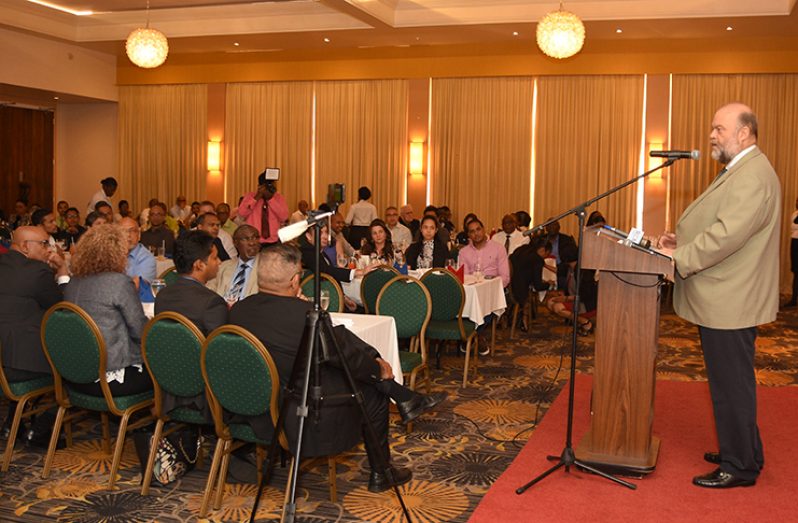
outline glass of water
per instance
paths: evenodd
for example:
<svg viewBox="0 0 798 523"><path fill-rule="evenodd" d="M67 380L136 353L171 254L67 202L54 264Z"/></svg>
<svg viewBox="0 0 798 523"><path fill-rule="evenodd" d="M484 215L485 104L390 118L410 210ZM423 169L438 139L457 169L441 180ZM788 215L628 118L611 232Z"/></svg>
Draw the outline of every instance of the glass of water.
<svg viewBox="0 0 798 523"><path fill-rule="evenodd" d="M322 309L327 310L329 306L330 299L330 295L329 290L323 289L320 292L320 305Z"/></svg>
<svg viewBox="0 0 798 523"><path fill-rule="evenodd" d="M164 279L156 279L151 282L151 290L154 297L157 297L157 295L162 289L166 287L166 283Z"/></svg>
<svg viewBox="0 0 798 523"><path fill-rule="evenodd" d="M480 262L476 262L474 269L474 278L476 282L481 282L483 279L482 267Z"/></svg>

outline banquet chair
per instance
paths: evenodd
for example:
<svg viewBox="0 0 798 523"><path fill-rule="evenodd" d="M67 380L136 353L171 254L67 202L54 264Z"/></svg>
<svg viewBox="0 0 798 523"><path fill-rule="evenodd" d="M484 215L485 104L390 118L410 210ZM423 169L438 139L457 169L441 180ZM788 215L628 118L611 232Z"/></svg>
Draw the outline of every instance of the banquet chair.
<svg viewBox="0 0 798 523"><path fill-rule="evenodd" d="M277 423L278 409L279 376L272 358L261 342L247 330L237 326L225 325L214 330L208 337L202 347L201 360L201 372L207 388L207 395L217 437L217 441L199 516L205 518L217 475L219 475L213 509L221 508L230 456L233 451L247 443L256 443L258 451L258 479L260 483L262 459L271 442L259 438L249 424L230 422L225 413L243 417L269 416L273 427ZM336 465L334 457L328 457L330 497L333 504L337 499L336 481ZM279 435L279 442L283 449L288 449L288 443L282 430Z"/></svg>
<svg viewBox="0 0 798 523"><path fill-rule="evenodd" d="M344 312L344 293L339 283L329 275L325 273L321 273L321 290L329 290L330 300L327 310L329 312ZM301 284L302 293L308 298L313 299L314 295L314 276L311 274L302 280Z"/></svg>
<svg viewBox="0 0 798 523"><path fill-rule="evenodd" d="M201 349L205 339L197 327L184 316L174 312L162 312L147 323L142 335L142 358L152 380L154 391L154 400L153 413L157 421L151 442L140 495L147 496L149 491L157 448L162 438L189 425L206 425L207 421L202 410L197 410L205 405L205 383L201 372L200 359ZM167 412L164 411L164 392L187 403L194 397L202 396L197 409L188 406L179 406ZM164 431L164 424L171 421L178 423Z"/></svg>
<svg viewBox="0 0 798 523"><path fill-rule="evenodd" d="M29 418L47 410L55 405L54 400L34 402L38 398L43 398L54 391L52 376L48 376L21 381L13 382L8 381L2 366L0 364L0 398L5 397L11 402L17 402L13 414L13 419L3 458L1 472L7 472L11 462L17 435L21 422L25 418ZM0 344L0 361L2 361L2 344Z"/></svg>
<svg viewBox="0 0 798 523"><path fill-rule="evenodd" d="M409 389L415 390L417 374L423 370L425 374L426 384L425 388L428 395L431 389L430 374L427 360L428 354L425 337L427 326L431 317L432 303L428 290L415 278L400 275L393 278L383 287L376 301L376 314L394 317L398 339L410 339L409 351L399 350L402 374L409 377ZM412 432L412 423L408 423L408 432Z"/></svg>
<svg viewBox="0 0 798 523"><path fill-rule="evenodd" d="M431 269L424 274L420 281L428 289L432 303L431 317L426 330L426 338L444 341L454 340L466 342L466 348L462 387L466 387L472 346L474 353L474 371L476 375L478 360L478 338L476 330L476 325L473 321L463 318L462 313L465 302L465 292L463 286L454 274L446 269Z"/></svg>
<svg viewBox="0 0 798 523"><path fill-rule="evenodd" d="M373 314L376 308L376 304L378 296L386 283L400 274L397 270L391 266L386 264L379 265L363 276L360 291L361 297L361 301L365 310L366 314Z"/></svg>
<svg viewBox="0 0 798 523"><path fill-rule="evenodd" d="M530 289L526 302L522 304L516 303L513 304L511 323L510 340L515 339L515 334L517 326L517 322L519 314L523 314L522 319L527 328L532 319L537 319L538 292L533 289Z"/></svg>
<svg viewBox="0 0 798 523"><path fill-rule="evenodd" d="M170 285L177 281L178 277L178 273L176 272L176 268L173 266L163 271L159 276L159 279L163 279L167 285Z"/></svg>
<svg viewBox="0 0 798 523"><path fill-rule="evenodd" d="M109 488L114 488L127 432L149 424L154 420L149 413L131 424L130 419L133 414L152 407L154 394L150 391L132 395L112 396L106 376L106 366L107 356L105 342L99 329L91 317L79 306L66 302L58 302L46 312L42 321L41 333L43 350L52 368L56 401L59 406L45 461L42 478L46 479L50 472L62 424L76 418L80 413L66 413L73 407L87 411L100 412L103 426L103 451L110 452L109 413L121 418L119 424L110 471ZM99 383L104 396L94 396L79 392L70 387L69 382L78 384ZM71 445L71 430L67 427L67 445Z"/></svg>

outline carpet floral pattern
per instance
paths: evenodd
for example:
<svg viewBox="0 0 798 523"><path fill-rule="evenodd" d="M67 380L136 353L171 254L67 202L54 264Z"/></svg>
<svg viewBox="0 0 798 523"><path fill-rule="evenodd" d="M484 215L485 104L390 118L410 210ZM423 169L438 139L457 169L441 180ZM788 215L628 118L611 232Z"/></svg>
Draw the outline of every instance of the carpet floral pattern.
<svg viewBox="0 0 798 523"><path fill-rule="evenodd" d="M509 328L498 329L495 356L479 358L479 370L466 389L459 388L463 361L453 346L443 348L442 369L432 369L433 390L447 390L449 398L439 409L418 419L409 434L392 415L392 463L413 468L414 479L400 489L413 521L421 523L465 522L494 481L509 465L566 382L569 364L570 330L560 320L541 310L528 333L517 331L515 340L509 340ZM40 479L45 451L18 444L10 470L0 476L0 522L31 522L126 523L199 521L205 523L248 521L256 487L244 484L228 484L221 510L210 511L206 519L198 519L210 458L199 468L167 487L153 486L149 497L139 496L141 473L131 440L125 448L115 490L107 490L110 456L101 451L98 420L85 423L90 434L76 437L73 447L57 451L49 480ZM337 504L329 501L326 462L303 469L297 494L297 521L314 523L364 521L379 523L400 523L403 519L400 505L392 492L374 494L367 491L368 467L361 445L337 459ZM780 314L778 321L760 328L756 354L757 380L762 387L798 386L798 311L790 309ZM660 380L705 380L696 328L666 311L661 317L657 375ZM279 520L287 472L278 466L274 480L264 493L257 516L258 522ZM580 338L576 361L580 373L593 372L593 336ZM214 438L206 440L208 454L212 453ZM0 419L5 417L6 405L1 404Z"/></svg>

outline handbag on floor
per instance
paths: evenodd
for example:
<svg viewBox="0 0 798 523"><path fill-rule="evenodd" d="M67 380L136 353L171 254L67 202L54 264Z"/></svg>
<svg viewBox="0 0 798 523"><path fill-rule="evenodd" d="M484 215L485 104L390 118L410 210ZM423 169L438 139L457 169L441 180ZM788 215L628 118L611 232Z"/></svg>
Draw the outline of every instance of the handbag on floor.
<svg viewBox="0 0 798 523"><path fill-rule="evenodd" d="M162 485L166 485L177 480L195 467L202 441L202 437L198 430L191 428L176 431L161 439L156 452L153 469L153 480ZM152 431L136 433L134 440L137 454L140 462L143 476L145 470L153 435Z"/></svg>

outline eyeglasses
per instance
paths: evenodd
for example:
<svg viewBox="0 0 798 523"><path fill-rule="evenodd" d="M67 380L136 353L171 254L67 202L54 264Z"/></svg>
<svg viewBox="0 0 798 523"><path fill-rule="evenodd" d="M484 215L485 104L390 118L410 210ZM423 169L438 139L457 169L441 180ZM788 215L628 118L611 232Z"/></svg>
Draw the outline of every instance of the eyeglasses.
<svg viewBox="0 0 798 523"><path fill-rule="evenodd" d="M24 240L24 242L29 243L34 243L39 244L43 246L49 246L49 240Z"/></svg>

